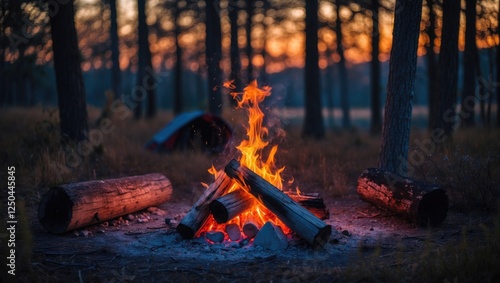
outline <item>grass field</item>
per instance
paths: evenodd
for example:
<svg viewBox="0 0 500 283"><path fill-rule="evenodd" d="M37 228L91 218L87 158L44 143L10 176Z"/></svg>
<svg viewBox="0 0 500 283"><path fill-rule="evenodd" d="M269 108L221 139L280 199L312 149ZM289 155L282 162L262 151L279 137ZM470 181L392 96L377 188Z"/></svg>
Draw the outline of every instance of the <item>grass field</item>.
<svg viewBox="0 0 500 283"><path fill-rule="evenodd" d="M142 146L172 118L172 114L161 112L156 119L135 121L129 117L124 119L115 117L112 122L113 130L103 135L102 140L91 154L75 154L75 149L62 148L59 144L58 112L53 109L34 108L24 109L9 108L0 112L0 160L2 164L1 179L6 181L8 166L15 166L18 213L29 225L24 224L19 237L22 244L22 255L24 262L29 262L31 236L30 227L36 220L36 208L42 194L55 184L156 172L162 173L170 179L174 188L174 201L192 197L194 188L199 188L200 182L210 183L212 179L207 170L214 164L220 168L228 157L208 156L196 151L160 154L150 152ZM441 184L448 189L451 209L491 216L490 224L483 227L481 241L470 242L465 235L462 243L446 245L437 250L425 250L411 257L396 254L382 262L374 255L363 259L340 274L340 278L350 281L366 282L437 281L443 282L444 278L451 278L457 282L489 282L499 278L500 254L500 217L496 217L500 194L500 133L497 129L459 129L453 138L453 147L443 153L428 155L413 169L413 178ZM283 175L286 180L293 180L293 186L299 186L302 191L322 193L325 197L336 198L355 193L357 177L366 167L376 167L380 143L380 136L372 136L360 131L329 131L325 140L305 140L300 137L300 128L288 127L275 136L275 141L280 143L276 164L286 167ZM428 131L414 129L411 139L410 150L418 150L419 142L429 137ZM241 133L241 116L237 113L225 113L224 117L234 127L237 134ZM89 109L89 121L92 128L97 128L95 122L100 114L99 109ZM1 198L3 207L6 203L4 193Z"/></svg>

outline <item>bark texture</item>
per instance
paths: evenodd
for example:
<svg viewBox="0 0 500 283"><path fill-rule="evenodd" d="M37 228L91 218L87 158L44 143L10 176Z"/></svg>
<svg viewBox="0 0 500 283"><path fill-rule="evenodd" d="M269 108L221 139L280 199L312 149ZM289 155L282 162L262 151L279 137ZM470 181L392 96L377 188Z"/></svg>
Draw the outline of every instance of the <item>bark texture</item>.
<svg viewBox="0 0 500 283"><path fill-rule="evenodd" d="M66 184L52 188L42 197L38 210L39 219L45 229L49 232L59 234L76 229L108 220L166 202L171 198L172 188L170 181L164 176L160 174L148 174L145 175L104 180Z"/></svg>

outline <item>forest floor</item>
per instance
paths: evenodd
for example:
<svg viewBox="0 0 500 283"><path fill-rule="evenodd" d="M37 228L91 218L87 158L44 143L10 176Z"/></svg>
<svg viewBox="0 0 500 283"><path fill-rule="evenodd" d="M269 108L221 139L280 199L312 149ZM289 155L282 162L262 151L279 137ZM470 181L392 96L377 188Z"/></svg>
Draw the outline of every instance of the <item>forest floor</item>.
<svg viewBox="0 0 500 283"><path fill-rule="evenodd" d="M159 154L149 152L142 147L155 132L162 128L172 117L169 113L162 113L154 120L113 119L114 130L105 136L95 155L83 159L80 164L70 170L54 171L51 163L66 163L65 151L58 144L57 111L32 107L28 109L8 109L0 114L0 159L3 167L16 166L17 215L20 221L16 237L17 272L15 277L6 274L2 256L2 282L154 282L160 281L241 282L269 281L278 282L306 282L359 281L405 282L427 281L434 282L483 282L500 280L500 217L496 214L500 189L500 131L491 129L459 130L454 137L454 148L446 152L430 156L414 170L412 177L446 186L450 197L450 210L444 224L435 228L417 227L396 215L376 208L358 198L355 191L357 177L365 168L376 166L380 137L356 131L329 130L325 141L306 140L300 139L300 129L288 125L279 136L278 166L286 166L283 176L287 179L293 178L303 192L320 192L332 214L326 222L334 228L330 241L324 248L314 249L300 241L290 240L290 245L285 251L275 252L264 250L251 244L241 247L231 243L211 244L203 239L183 240L163 219L179 217L189 209L203 189L201 182L210 183L209 166L223 161L198 152ZM143 174L160 172L172 181L174 192L172 199L159 207L166 215L149 214L152 221L145 223L131 222L89 227L59 235L48 234L38 222L37 209L41 196L53 185L69 182ZM415 147L428 137L428 132L416 129L412 131L411 146ZM240 120L237 114L225 113L225 117L238 133ZM1 214L6 219L6 196L2 195ZM90 109L90 121L94 122L100 113L97 109ZM2 255L7 252L4 238L0 232ZM5 169L0 176L5 181L7 173Z"/></svg>

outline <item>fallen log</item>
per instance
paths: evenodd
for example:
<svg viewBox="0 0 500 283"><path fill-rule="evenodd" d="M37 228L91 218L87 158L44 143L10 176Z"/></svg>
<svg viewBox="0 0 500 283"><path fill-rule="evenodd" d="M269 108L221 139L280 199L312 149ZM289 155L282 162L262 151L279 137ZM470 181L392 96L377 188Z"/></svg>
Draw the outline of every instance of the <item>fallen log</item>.
<svg viewBox="0 0 500 283"><path fill-rule="evenodd" d="M208 187L184 217L177 227L177 231L183 238L188 239L194 238L205 223L210 215L209 204L214 200L225 194L233 184L233 182L224 172L220 172L217 176L215 182Z"/></svg>
<svg viewBox="0 0 500 283"><path fill-rule="evenodd" d="M51 188L41 199L38 209L39 220L44 228L49 232L59 234L86 226L94 224L145 209L151 206L156 206L169 200L172 193L172 187L170 181L164 176L160 174L149 174L145 175L103 180L99 180L66 184Z"/></svg>
<svg viewBox="0 0 500 283"><path fill-rule="evenodd" d="M253 206L255 200L251 195L246 192L239 189L229 193L218 198L210 203L209 208L212 215L218 224L225 223Z"/></svg>
<svg viewBox="0 0 500 283"><path fill-rule="evenodd" d="M331 234L331 226L326 224L306 209L301 206L291 198L284 193L249 169L240 165L237 160L232 160L225 166L225 171L229 177L233 178L241 187L251 194L263 205L278 217L283 223L313 246L317 246L325 244L328 240Z"/></svg>
<svg viewBox="0 0 500 283"><path fill-rule="evenodd" d="M364 171L358 179L357 191L361 199L371 203L378 207L392 211L407 218L421 226L437 226L441 224L446 217L448 209L448 198L445 190L437 185L428 184L405 178L390 172L374 168L369 168Z"/></svg>

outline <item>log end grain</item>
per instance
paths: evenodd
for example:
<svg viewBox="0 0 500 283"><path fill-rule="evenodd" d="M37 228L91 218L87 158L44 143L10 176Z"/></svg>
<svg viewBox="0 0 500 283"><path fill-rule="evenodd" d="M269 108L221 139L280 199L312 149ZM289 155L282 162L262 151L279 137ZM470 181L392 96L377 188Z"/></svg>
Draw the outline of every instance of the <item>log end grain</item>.
<svg viewBox="0 0 500 283"><path fill-rule="evenodd" d="M213 200L209 205L209 207L210 211L216 222L220 224L225 223L229 220L229 215L228 211L224 205L220 202L216 200Z"/></svg>
<svg viewBox="0 0 500 283"><path fill-rule="evenodd" d="M417 213L417 217L416 221L419 226L439 226L445 219L447 215L449 201L445 190L441 189L436 189L424 195L419 203Z"/></svg>
<svg viewBox="0 0 500 283"><path fill-rule="evenodd" d="M42 198L39 205L38 210L38 214L39 220L45 229L51 233L58 234L66 232L72 218L72 208L73 204L70 198L64 190L60 187L54 187L47 192Z"/></svg>

